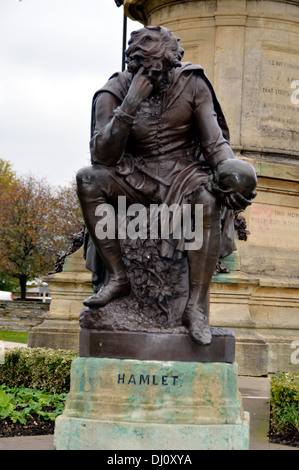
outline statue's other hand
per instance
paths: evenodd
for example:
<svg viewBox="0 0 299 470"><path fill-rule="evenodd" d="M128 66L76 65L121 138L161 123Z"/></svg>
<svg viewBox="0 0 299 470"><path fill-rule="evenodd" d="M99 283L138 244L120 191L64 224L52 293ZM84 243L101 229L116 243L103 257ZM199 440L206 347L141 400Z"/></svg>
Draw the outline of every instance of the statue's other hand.
<svg viewBox="0 0 299 470"><path fill-rule="evenodd" d="M247 206L252 204L252 199L256 197L256 191L253 191L249 196L245 197L240 193L238 192L231 192L223 195L224 204L229 208L235 210L244 210Z"/></svg>

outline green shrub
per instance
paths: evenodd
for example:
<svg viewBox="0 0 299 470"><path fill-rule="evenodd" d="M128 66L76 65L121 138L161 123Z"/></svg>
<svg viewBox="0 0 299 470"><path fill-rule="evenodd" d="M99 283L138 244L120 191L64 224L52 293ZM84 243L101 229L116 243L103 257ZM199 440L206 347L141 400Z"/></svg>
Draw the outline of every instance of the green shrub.
<svg viewBox="0 0 299 470"><path fill-rule="evenodd" d="M0 385L0 420L9 418L13 423L17 422L21 424L26 425L28 418L32 418L36 415L44 420L55 421L56 417L62 413L64 408L67 394L66 393L58 394L54 394L46 392L43 390L32 389L23 387L24 386L18 387L10 388L5 385Z"/></svg>
<svg viewBox="0 0 299 470"><path fill-rule="evenodd" d="M77 352L71 351L57 350L42 348L13 348L15 349L5 351L5 363L0 366L0 385L4 384L9 387L19 387L21 386L43 390L52 393L61 393L68 392L70 387L70 371L72 360L79 355Z"/></svg>
<svg viewBox="0 0 299 470"><path fill-rule="evenodd" d="M299 374L284 373L278 372L271 378L271 412L272 422L275 427L278 434L285 435L292 435L295 437L299 436Z"/></svg>

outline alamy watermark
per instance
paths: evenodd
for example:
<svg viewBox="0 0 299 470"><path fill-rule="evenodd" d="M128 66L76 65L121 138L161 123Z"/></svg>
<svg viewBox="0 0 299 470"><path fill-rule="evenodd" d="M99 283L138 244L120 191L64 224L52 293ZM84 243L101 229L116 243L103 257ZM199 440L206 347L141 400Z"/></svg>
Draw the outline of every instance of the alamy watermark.
<svg viewBox="0 0 299 470"><path fill-rule="evenodd" d="M107 203L99 204L96 208L95 215L102 218L97 223L95 229L96 236L99 240L110 239L129 239L134 240L138 238L143 239L168 239L179 240L183 238L185 240L184 245L184 250L197 250L202 247L203 239L203 204L181 204L173 204L169 206L166 204L150 204L149 209L141 204L133 204L126 207L126 196L118 196L118 203L116 211L113 205Z"/></svg>
<svg viewBox="0 0 299 470"><path fill-rule="evenodd" d="M298 365L299 363L299 340L295 340L291 343L290 347L295 350L293 352L291 355L291 363L294 365Z"/></svg>
<svg viewBox="0 0 299 470"><path fill-rule="evenodd" d="M291 83L291 88L294 89L296 89L292 92L291 96L291 100L292 104L297 105L299 104L299 80L293 80Z"/></svg>

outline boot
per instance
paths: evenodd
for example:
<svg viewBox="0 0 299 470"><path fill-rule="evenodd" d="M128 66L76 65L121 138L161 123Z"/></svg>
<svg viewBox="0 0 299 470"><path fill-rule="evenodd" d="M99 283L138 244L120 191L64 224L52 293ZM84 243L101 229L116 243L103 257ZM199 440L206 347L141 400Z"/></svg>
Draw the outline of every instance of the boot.
<svg viewBox="0 0 299 470"><path fill-rule="evenodd" d="M105 239L103 240L97 240L96 244L98 252L101 256L109 273L109 282L105 285L101 287L97 294L95 294L83 301L84 305L91 308L102 307L114 300L128 295L131 291L131 285L126 273L122 260L122 255L118 239Z"/></svg>
<svg viewBox="0 0 299 470"><path fill-rule="evenodd" d="M195 342L201 345L209 345L212 340L212 336L210 328L204 310L198 306L198 308L186 308L183 314L182 319L182 323L188 330L190 334L191 339Z"/></svg>
<svg viewBox="0 0 299 470"><path fill-rule="evenodd" d="M103 189L104 183L109 194L112 193L111 185L113 184L113 179L109 180L101 168L96 166L92 166L81 170L77 173L77 192L86 226L90 236L109 273L109 283L100 288L99 292L85 300L83 304L88 307L103 307L111 301L129 294L131 290L131 286L126 273L122 260L122 254L118 238L116 233L114 238L99 239L96 235L96 227L98 220L96 216L97 207L102 204L107 204L107 198Z"/></svg>
<svg viewBox="0 0 299 470"><path fill-rule="evenodd" d="M204 345L210 344L212 340L212 336L208 321L206 310L206 301L215 267L218 260L220 248L220 207L218 203L214 203L206 193L201 192L199 200L195 202L203 203L204 207L203 230L203 246L198 250L186 250L189 266L189 298L184 312L182 316L182 323L189 331L192 340L199 344Z"/></svg>
<svg viewBox="0 0 299 470"><path fill-rule="evenodd" d="M182 323L188 330L193 341L201 345L207 345L211 343L212 339L211 331L208 322L208 316L206 306L206 301L209 290L210 283L209 276L205 270L203 260L203 255L199 252L192 252L188 252L189 270L189 281L190 285L189 298L186 307L182 316Z"/></svg>

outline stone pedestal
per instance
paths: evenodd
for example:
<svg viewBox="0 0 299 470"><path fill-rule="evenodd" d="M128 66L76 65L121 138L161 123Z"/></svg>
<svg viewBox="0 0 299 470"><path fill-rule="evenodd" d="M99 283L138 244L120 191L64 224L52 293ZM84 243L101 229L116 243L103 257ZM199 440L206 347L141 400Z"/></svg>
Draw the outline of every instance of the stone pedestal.
<svg viewBox="0 0 299 470"><path fill-rule="evenodd" d="M239 271L233 270L229 273L215 276L211 286L210 305L210 324L232 329L236 338L236 358L240 375L263 376L280 371L291 371L295 373L298 371L298 365L292 361L293 342L297 340L299 335L298 295L297 280L289 278L281 278L266 276L261 277L252 275L247 275Z"/></svg>
<svg viewBox="0 0 299 470"><path fill-rule="evenodd" d="M232 363L235 359L235 338L233 333L229 330L221 328L211 328L212 338L211 344L201 347L196 343L191 340L188 333L169 333L161 331L156 333L113 331L99 331L95 330L81 329L80 336L80 347L79 352L80 356L87 357L113 358L147 360L191 362L197 361L202 362L225 362Z"/></svg>
<svg viewBox="0 0 299 470"><path fill-rule="evenodd" d="M83 247L66 258L62 272L49 275L43 278L49 285L51 299L50 310L44 316L44 320L41 324L30 331L28 337L28 347L41 347L57 349L75 350L79 350L79 313L82 308L82 303L85 298L93 294L91 278L91 274L85 267L85 263L83 257Z"/></svg>
<svg viewBox="0 0 299 470"><path fill-rule="evenodd" d="M71 390L68 396L64 413L57 418L55 426L55 449L60 450L203 450L205 449L224 450L234 449L245 450L249 449L249 414L243 411L240 395L237 389L237 367L235 363L217 362L209 363L199 362L165 361L80 357L73 361L71 375Z"/></svg>

